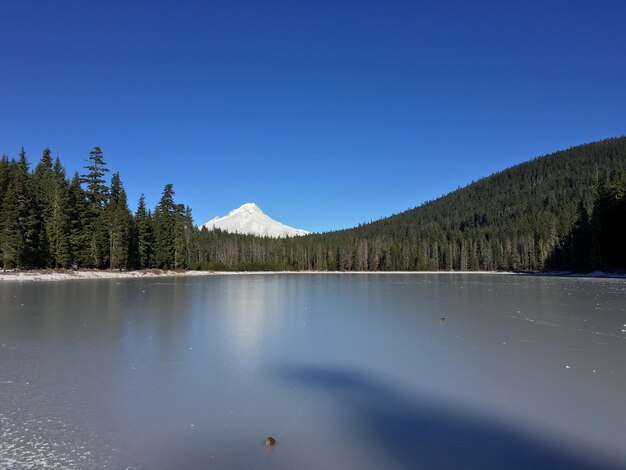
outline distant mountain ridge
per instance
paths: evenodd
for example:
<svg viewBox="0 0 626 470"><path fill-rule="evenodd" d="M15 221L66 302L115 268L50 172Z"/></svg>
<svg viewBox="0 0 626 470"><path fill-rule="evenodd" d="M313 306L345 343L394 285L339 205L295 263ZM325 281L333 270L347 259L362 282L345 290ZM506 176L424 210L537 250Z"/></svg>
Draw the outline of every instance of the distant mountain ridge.
<svg viewBox="0 0 626 470"><path fill-rule="evenodd" d="M200 227L205 227L209 230L218 229L231 233L247 234L264 237L279 238L302 236L311 233L305 230L294 228L281 223L273 219L263 212L256 203L246 203L239 207L229 212L226 216L213 218Z"/></svg>

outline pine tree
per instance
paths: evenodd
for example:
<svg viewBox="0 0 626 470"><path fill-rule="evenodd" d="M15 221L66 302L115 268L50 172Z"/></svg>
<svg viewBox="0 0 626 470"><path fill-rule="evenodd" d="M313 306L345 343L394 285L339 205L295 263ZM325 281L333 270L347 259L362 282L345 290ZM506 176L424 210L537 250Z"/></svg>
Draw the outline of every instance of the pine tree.
<svg viewBox="0 0 626 470"><path fill-rule="evenodd" d="M69 237L71 252L71 266L75 268L83 268L92 266L92 259L90 247L91 234L89 233L88 228L92 218L90 205L86 198L85 193L81 186L81 180L77 172L75 173L69 185L67 193L68 202L69 228Z"/></svg>
<svg viewBox="0 0 626 470"><path fill-rule="evenodd" d="M21 268L37 267L38 263L38 252L41 227L37 203L33 195L31 177L29 170L29 166L24 149L22 148L18 161L9 163L8 174L8 186L2 202L2 245L3 257L6 266Z"/></svg>
<svg viewBox="0 0 626 470"><path fill-rule="evenodd" d="M53 168L53 174L55 178L57 185L61 186L67 183L66 174L65 170L60 161L59 157L56 157L54 161Z"/></svg>
<svg viewBox="0 0 626 470"><path fill-rule="evenodd" d="M55 199L59 183L53 171L53 166L50 148L45 148L41 158L33 173L32 177L34 193L39 210L39 215L41 219L41 229L39 233L40 236L38 244L38 265L45 267L49 267L55 265L54 255L51 251L50 246L51 242L49 233L53 210L52 206Z"/></svg>
<svg viewBox="0 0 626 470"><path fill-rule="evenodd" d="M151 213L146 210L145 200L145 196L142 194L139 200L138 208L135 217L136 236L137 240L138 264L140 268L147 268L152 266L154 255L154 233Z"/></svg>
<svg viewBox="0 0 626 470"><path fill-rule="evenodd" d="M2 256L2 265L5 270L14 268L18 265L19 254L22 249L22 240L20 235L19 218L19 212L17 202L17 195L14 184L10 182L4 196L1 207L0 244L0 252Z"/></svg>
<svg viewBox="0 0 626 470"><path fill-rule="evenodd" d="M50 250L54 261L54 268L70 268L74 260L71 242L71 206L69 194L69 189L66 187L60 187L55 192L52 203L52 213L47 225L47 232Z"/></svg>
<svg viewBox="0 0 626 470"><path fill-rule="evenodd" d="M191 255L192 251L193 237L195 230L191 213L191 209L181 204L177 204L175 213L174 250L174 269L185 269L189 267L191 263Z"/></svg>
<svg viewBox="0 0 626 470"><path fill-rule="evenodd" d="M154 223L155 231L154 235L155 245L155 266L160 268L169 269L175 268L175 255L176 217L177 207L174 201L174 192L172 184L166 184L160 201L155 211L154 218Z"/></svg>
<svg viewBox="0 0 626 470"><path fill-rule="evenodd" d="M132 216L128 208L127 201L127 197L120 178L119 173L115 173L111 181L110 200L105 212L105 218L107 222L108 229L110 269L124 269L128 267L129 263L129 248L131 233L131 222Z"/></svg>
<svg viewBox="0 0 626 470"><path fill-rule="evenodd" d="M591 225L593 245L593 259L592 263L594 268L623 268L626 264L626 226L626 171L619 167L614 177L607 184L602 184L599 190L599 194L594 206Z"/></svg>
<svg viewBox="0 0 626 470"><path fill-rule="evenodd" d="M7 155L3 155L0 159L0 208L9 184L9 169L10 167L9 160Z"/></svg>
<svg viewBox="0 0 626 470"><path fill-rule="evenodd" d="M90 235L89 245L90 257L90 266L97 268L107 268L110 264L110 249L108 237L109 233L104 215L104 211L108 203L109 190L105 183L104 175L109 171L106 166L100 147L95 147L90 153L88 161L89 165L83 167L89 171L85 174L81 175L81 182L86 185L85 194L90 206L90 216L87 225L87 230Z"/></svg>
<svg viewBox="0 0 626 470"><path fill-rule="evenodd" d="M107 203L108 199L108 188L105 183L104 175L109 171L106 166L101 148L95 147L89 154L88 165L83 168L89 171L85 174L81 175L81 183L86 184L86 196L96 212L102 210Z"/></svg>

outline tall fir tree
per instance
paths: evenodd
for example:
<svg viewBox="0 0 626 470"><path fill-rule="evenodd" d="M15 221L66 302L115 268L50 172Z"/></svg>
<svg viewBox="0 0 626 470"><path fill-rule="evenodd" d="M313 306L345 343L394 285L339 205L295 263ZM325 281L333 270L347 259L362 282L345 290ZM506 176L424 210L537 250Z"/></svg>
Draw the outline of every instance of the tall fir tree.
<svg viewBox="0 0 626 470"><path fill-rule="evenodd" d="M70 201L69 188L65 185L60 187L55 191L52 202L52 211L50 219L47 224L47 228L46 232L49 240L49 248L52 255L53 263L53 267L58 268L68 268L72 266L74 258L71 242L72 236L71 205Z"/></svg>
<svg viewBox="0 0 626 470"><path fill-rule="evenodd" d="M14 182L9 182L8 186L4 193L4 197L0 209L1 218L0 229L0 251L3 269L11 269L17 266L20 252L22 248L22 242L20 234L19 219L19 212L17 202L17 194Z"/></svg>
<svg viewBox="0 0 626 470"><path fill-rule="evenodd" d="M602 184L594 206L591 225L593 250L592 259L592 267L597 268L609 269L622 268L626 266L626 217L626 171L620 167L616 172L614 177L607 184Z"/></svg>
<svg viewBox="0 0 626 470"><path fill-rule="evenodd" d="M175 269L184 269L188 267L189 263L191 247L191 236L194 229L190 223L191 211L182 204L176 204L175 208L174 223L174 260L173 265Z"/></svg>
<svg viewBox="0 0 626 470"><path fill-rule="evenodd" d="M172 184L166 184L163 191L162 196L154 214L154 225L155 231L154 235L155 245L155 266L160 268L169 269L175 268L176 221L177 207L174 201L174 192Z"/></svg>
<svg viewBox="0 0 626 470"><path fill-rule="evenodd" d="M0 159L0 210L6 191L7 191L10 179L9 171L10 169L9 157L5 154Z"/></svg>
<svg viewBox="0 0 626 470"><path fill-rule="evenodd" d="M18 161L9 164L9 184L2 202L2 211L3 215L2 228L3 259L7 265L22 268L38 267L40 263L39 255L41 223L37 201L34 196L29 166L25 152L22 147Z"/></svg>
<svg viewBox="0 0 626 470"><path fill-rule="evenodd" d="M89 171L81 176L81 183L86 185L85 193L88 200L92 205L96 211L101 210L105 207L108 201L108 189L104 176L109 171L104 160L103 153L100 147L95 147L89 154L88 165L83 168Z"/></svg>
<svg viewBox="0 0 626 470"><path fill-rule="evenodd" d="M152 217L151 213L146 209L145 196L142 194L140 198L137 210L135 216L136 242L138 257L138 266L142 268L148 268L153 266L154 254L154 233Z"/></svg>
<svg viewBox="0 0 626 470"><path fill-rule="evenodd" d="M109 192L104 175L109 171L104 160L103 154L100 147L96 147L89 153L88 165L83 168L89 171L81 176L81 182L86 185L85 194L90 206L90 215L88 225L88 230L90 234L89 246L90 254L90 266L97 268L105 268L109 266L110 262L109 256L110 252L108 235L109 235L104 214L108 201Z"/></svg>
<svg viewBox="0 0 626 470"><path fill-rule="evenodd" d="M104 215L108 229L110 269L124 269L128 268L129 260L132 223L132 216L128 207L126 194L118 172L112 176L109 202Z"/></svg>
<svg viewBox="0 0 626 470"><path fill-rule="evenodd" d="M92 235L89 231L90 224L93 218L90 203L87 201L85 193L81 185L81 180L79 174L75 173L72 178L69 185L67 194L68 198L69 217L70 225L69 231L70 235L70 244L72 256L71 266L75 268L81 268L92 267L92 260L90 244L91 236Z"/></svg>
<svg viewBox="0 0 626 470"><path fill-rule="evenodd" d="M42 156L33 173L32 178L34 193L37 203L41 220L41 227L39 241L38 252L39 264L45 267L50 267L55 265L54 254L52 253L50 236L49 232L51 229L50 224L52 219L53 203L56 197L56 193L60 190L58 181L53 171L53 163L50 149L46 148L43 152Z"/></svg>

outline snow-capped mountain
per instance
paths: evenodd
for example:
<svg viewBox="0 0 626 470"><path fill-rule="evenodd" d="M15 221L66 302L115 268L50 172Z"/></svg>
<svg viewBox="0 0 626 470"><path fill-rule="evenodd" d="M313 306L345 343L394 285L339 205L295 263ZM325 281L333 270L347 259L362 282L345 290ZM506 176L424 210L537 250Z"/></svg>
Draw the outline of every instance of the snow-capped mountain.
<svg viewBox="0 0 626 470"><path fill-rule="evenodd" d="M308 235L308 231L291 227L274 220L267 215L254 203L246 203L222 217L216 217L207 222L203 226L210 230L216 228L232 233L249 234L278 238Z"/></svg>

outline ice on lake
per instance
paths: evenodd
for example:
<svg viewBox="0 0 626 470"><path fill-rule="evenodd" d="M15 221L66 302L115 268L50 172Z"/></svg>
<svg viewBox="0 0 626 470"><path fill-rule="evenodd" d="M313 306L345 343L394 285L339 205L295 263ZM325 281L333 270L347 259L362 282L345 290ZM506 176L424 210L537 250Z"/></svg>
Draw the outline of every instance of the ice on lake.
<svg viewBox="0 0 626 470"><path fill-rule="evenodd" d="M626 465L626 363L626 280L459 274L303 275L280 274L189 278L69 281L54 283L5 283L0 286L0 467L39 468L379 468L591 468ZM277 439L274 448L263 445L268 435Z"/></svg>

